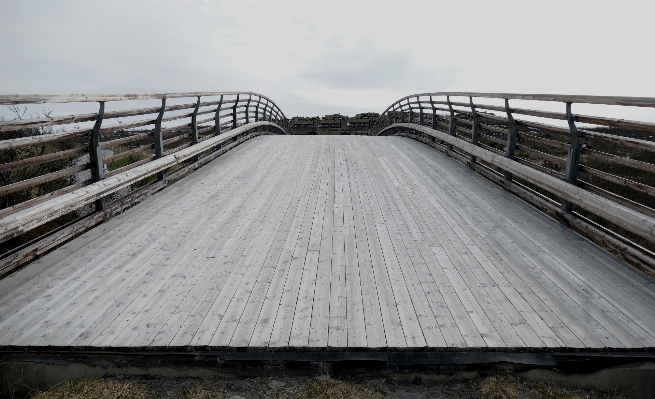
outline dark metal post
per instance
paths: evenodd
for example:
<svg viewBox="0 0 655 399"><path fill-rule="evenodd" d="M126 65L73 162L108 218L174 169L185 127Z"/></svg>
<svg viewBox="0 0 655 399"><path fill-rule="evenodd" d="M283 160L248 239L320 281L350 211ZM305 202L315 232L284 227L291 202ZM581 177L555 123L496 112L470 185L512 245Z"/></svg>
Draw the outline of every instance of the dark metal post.
<svg viewBox="0 0 655 399"><path fill-rule="evenodd" d="M516 125L514 120L512 114L511 110L509 106L509 100L505 98L505 109L508 119L508 127L509 131L506 144L505 154L506 158L514 160L515 154L515 150L517 134ZM506 182L507 181L512 181L512 175L508 172L504 172Z"/></svg>
<svg viewBox="0 0 655 399"><path fill-rule="evenodd" d="M154 140L155 154L156 159L163 157L164 152L163 137L161 129L162 121L165 110L166 104L166 100L167 99L163 98L161 107L157 118L155 122ZM165 172L161 171L157 173L157 180L163 180Z"/></svg>
<svg viewBox="0 0 655 399"><path fill-rule="evenodd" d="M566 117L569 125L571 137L571 143L568 151L565 175L565 180L566 182L577 186L578 182L577 177L580 163L581 153L580 135L576 127L574 118L571 112L571 103L566 103ZM571 213L573 209L573 204L565 200L562 200L562 211L569 213Z"/></svg>
<svg viewBox="0 0 655 399"><path fill-rule="evenodd" d="M255 111L255 122L258 122L260 120L259 117L259 108L261 100L261 97L258 97L258 100L256 104Z"/></svg>
<svg viewBox="0 0 655 399"><path fill-rule="evenodd" d="M448 95L447 98L447 102L450 112L449 134L449 135L454 137L456 136L455 131L455 118L454 111L451 104L449 97ZM447 144L447 148L452 151L453 149L453 145L451 144Z"/></svg>
<svg viewBox="0 0 655 399"><path fill-rule="evenodd" d="M478 115L474 104L470 96L470 105L472 112L473 121L472 130L472 138L471 143L477 146L478 144L479 138ZM476 157L471 154L470 160L471 164L476 164Z"/></svg>
<svg viewBox="0 0 655 399"><path fill-rule="evenodd" d="M424 117L423 112L423 108L420 102L420 99L417 95L416 99L419 106L419 125L421 125L422 127L424 120L423 122Z"/></svg>
<svg viewBox="0 0 655 399"><path fill-rule="evenodd" d="M90 152L89 150L92 179L93 184L104 179L104 166L102 154L102 150L100 146L100 130L104 116L105 101L101 101L99 104L99 109L93 129L90 144ZM106 198L103 197L95 201L95 207L96 211L104 211L106 207Z"/></svg>
<svg viewBox="0 0 655 399"><path fill-rule="evenodd" d="M434 130L436 130L436 111L433 100L432 96L430 96L430 102L432 110L432 115L431 128Z"/></svg>
<svg viewBox="0 0 655 399"><path fill-rule="evenodd" d="M191 133L192 145L194 145L198 143L197 119L197 115L200 104L200 96L197 97L197 102L191 117Z"/></svg>
<svg viewBox="0 0 655 399"><path fill-rule="evenodd" d="M409 99L407 99L407 101L409 109L409 114L408 123L413 123L413 119L412 116L413 110Z"/></svg>
<svg viewBox="0 0 655 399"><path fill-rule="evenodd" d="M232 125L232 129L235 129L237 126L237 111L236 111L239 101L239 94L237 94L236 100L233 107L232 118L233 116Z"/></svg>
<svg viewBox="0 0 655 399"><path fill-rule="evenodd" d="M251 100L251 96L250 94L248 100L246 104L245 114L246 120L246 124L248 124L250 123L249 112L249 108Z"/></svg>
<svg viewBox="0 0 655 399"><path fill-rule="evenodd" d="M223 95L221 95L218 104L215 114L215 136L217 136L221 134L221 130L220 113L223 101Z"/></svg>
<svg viewBox="0 0 655 399"><path fill-rule="evenodd" d="M393 123L396 124L397 122L397 111L395 105L395 103L392 110L393 110Z"/></svg>

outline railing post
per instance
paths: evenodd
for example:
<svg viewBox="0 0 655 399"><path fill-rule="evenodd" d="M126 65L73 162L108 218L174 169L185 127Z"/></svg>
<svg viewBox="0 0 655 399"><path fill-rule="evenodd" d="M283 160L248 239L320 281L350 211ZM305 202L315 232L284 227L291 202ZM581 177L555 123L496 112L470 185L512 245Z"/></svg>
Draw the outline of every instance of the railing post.
<svg viewBox="0 0 655 399"><path fill-rule="evenodd" d="M431 128L434 130L436 130L436 111L432 96L430 96L430 102L432 110L432 115Z"/></svg>
<svg viewBox="0 0 655 399"><path fill-rule="evenodd" d="M568 152L565 173L565 180L566 182L577 186L578 182L577 177L580 163L581 151L580 135L576 127L574 118L571 112L571 102L566 102L566 117L569 125L571 137L571 143ZM573 204L565 200L562 200L562 212L571 213L573 209Z"/></svg>
<svg viewBox="0 0 655 399"><path fill-rule="evenodd" d="M232 125L232 129L236 129L237 125L237 111L236 111L239 101L239 94L237 94L236 100L233 107L232 118L233 116Z"/></svg>
<svg viewBox="0 0 655 399"><path fill-rule="evenodd" d="M194 145L198 143L197 119L197 115L200 104L200 96L197 97L197 102L191 117L191 133L192 145Z"/></svg>
<svg viewBox="0 0 655 399"><path fill-rule="evenodd" d="M514 120L512 114L511 110L509 106L509 100L505 98L505 110L507 115L508 121L508 127L509 131L507 139L506 144L505 154L506 158L513 160L515 156L515 150L517 134L516 125ZM508 172L504 172L505 180L508 181L512 181L512 175Z"/></svg>
<svg viewBox="0 0 655 399"><path fill-rule="evenodd" d="M416 99L419 106L419 125L421 125L422 126L424 121L422 120L424 119L423 108L420 102L420 99L417 95Z"/></svg>
<svg viewBox="0 0 655 399"><path fill-rule="evenodd" d="M218 104L215 114L215 136L217 136L221 134L221 130L220 113L223 101L223 95L221 95Z"/></svg>
<svg viewBox="0 0 655 399"><path fill-rule="evenodd" d="M200 105L200 96L197 97L197 102L191 117L191 137L192 145L196 145L198 142L197 117L198 110ZM194 162L196 162L200 159L200 155L198 154L193 157Z"/></svg>
<svg viewBox="0 0 655 399"><path fill-rule="evenodd" d="M245 110L246 124L250 123L249 114L249 108L251 100L251 95L249 95L248 101L247 101Z"/></svg>
<svg viewBox="0 0 655 399"><path fill-rule="evenodd" d="M166 98L163 98L161 107L157 118L155 122L154 140L155 154L156 159L163 157L164 152L163 137L161 129L162 121L165 110L166 104ZM165 171L161 171L157 173L157 180L162 181L164 178Z"/></svg>
<svg viewBox="0 0 655 399"><path fill-rule="evenodd" d="M407 99L408 106L409 108L409 112L408 123L413 123L413 119L412 116L413 110L411 105L409 99Z"/></svg>
<svg viewBox="0 0 655 399"><path fill-rule="evenodd" d="M258 100L256 104L255 111L255 122L259 122L259 108L261 100L261 97L258 97Z"/></svg>
<svg viewBox="0 0 655 399"><path fill-rule="evenodd" d="M451 104L449 97L448 95L447 97L447 103L449 108L450 114L449 131L449 135L454 137L456 136L455 131L455 118L454 111ZM447 146L448 150L452 151L453 149L453 145L451 144L447 144Z"/></svg>
<svg viewBox="0 0 655 399"><path fill-rule="evenodd" d="M94 183L104 179L104 166L102 154L102 150L100 146L100 129L103 121L104 115L105 102L101 101L99 104L99 109L93 129L90 144L90 149L89 153L90 157L91 173L92 182ZM104 197L95 201L95 207L96 211L104 211L106 207L106 198Z"/></svg>
<svg viewBox="0 0 655 399"><path fill-rule="evenodd" d="M470 105L472 112L473 121L472 130L472 138L471 143L477 146L478 144L479 138L478 115L471 97L469 97L470 101ZM471 154L470 160L471 164L476 164L476 157Z"/></svg>
<svg viewBox="0 0 655 399"><path fill-rule="evenodd" d="M397 122L397 114L398 114L396 110L395 104L394 103L393 110L393 124L396 124Z"/></svg>

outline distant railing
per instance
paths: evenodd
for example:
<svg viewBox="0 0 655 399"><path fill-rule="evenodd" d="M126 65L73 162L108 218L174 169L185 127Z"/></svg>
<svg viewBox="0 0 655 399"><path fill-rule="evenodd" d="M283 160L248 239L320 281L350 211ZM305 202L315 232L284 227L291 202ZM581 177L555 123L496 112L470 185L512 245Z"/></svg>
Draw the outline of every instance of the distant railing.
<svg viewBox="0 0 655 399"><path fill-rule="evenodd" d="M23 109L14 108L16 118L0 121L0 243L4 246L0 252L0 277L7 268L6 258L28 247L37 240L88 218L91 213L95 224L111 213L115 213L138 201L137 192L152 192L163 187L167 181L214 158L235 145L255 135L272 133L291 134L291 127L285 115L273 101L257 93L243 92L198 92L137 95L0 95L0 106L25 106L25 104L66 104L98 102L98 112L52 117L49 112L25 120ZM136 100L160 101L159 106L134 108ZM109 106L124 108L117 111L105 110ZM182 103L186 97L194 101Z"/></svg>
<svg viewBox="0 0 655 399"><path fill-rule="evenodd" d="M655 108L655 98L477 93L461 92L419 93L402 98L387 108L371 131L372 135L400 134L414 137L441 149L509 188L515 188L548 208L560 218L577 223L572 216L584 221L603 236L600 240L604 245L616 238L638 248L640 253L652 258L655 251L655 231L652 227L655 218L655 123L576 114L572 113L572 104L579 103ZM509 100L551 101L564 103L560 112L512 107ZM504 106L480 103L486 99L504 100ZM516 119L516 115L530 116L532 120ZM634 256L634 251L622 252L623 257ZM547 120L566 121L558 126ZM555 187L558 180L569 185ZM466 99L457 101L453 97Z"/></svg>

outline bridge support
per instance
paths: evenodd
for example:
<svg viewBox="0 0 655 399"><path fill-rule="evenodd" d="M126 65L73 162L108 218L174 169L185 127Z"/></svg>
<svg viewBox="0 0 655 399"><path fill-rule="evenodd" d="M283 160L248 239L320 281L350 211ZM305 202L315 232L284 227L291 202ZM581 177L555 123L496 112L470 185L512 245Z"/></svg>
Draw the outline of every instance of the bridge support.
<svg viewBox="0 0 655 399"><path fill-rule="evenodd" d="M566 102L566 118L570 128L571 142L568 152L565 173L565 180L566 182L577 186L578 182L578 175L581 153L580 135L576 127L574 118L571 112L571 102ZM562 199L562 212L571 213L573 209L573 205L568 201Z"/></svg>
<svg viewBox="0 0 655 399"><path fill-rule="evenodd" d="M100 129L103 121L104 115L105 102L101 101L99 104L99 110L92 132L89 151L91 170L91 178L93 183L100 181L104 179L104 164L102 154L102 150L100 146ZM97 199L94 204L96 211L104 211L106 207L106 198Z"/></svg>

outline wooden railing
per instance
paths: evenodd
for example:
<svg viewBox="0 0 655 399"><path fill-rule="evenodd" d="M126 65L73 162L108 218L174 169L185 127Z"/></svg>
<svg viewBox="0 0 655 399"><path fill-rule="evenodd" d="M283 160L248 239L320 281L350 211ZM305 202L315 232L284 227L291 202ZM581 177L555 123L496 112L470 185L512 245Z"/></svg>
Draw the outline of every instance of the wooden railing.
<svg viewBox="0 0 655 399"><path fill-rule="evenodd" d="M163 187L169 182L198 167L253 136L272 133L292 134L289 122L277 105L265 96L248 92L204 92L137 95L0 95L0 105L13 107L16 118L0 121L0 272L1 276L108 217L118 213ZM98 112L52 117L49 111L29 119L24 118L26 104L52 104L66 103L69 107L90 102L98 103ZM160 105L141 108L135 107L142 100L157 101Z"/></svg>
<svg viewBox="0 0 655 399"><path fill-rule="evenodd" d="M576 228L631 262L655 270L655 123L644 122L572 113L574 103L655 108L655 98L547 95L507 94L456 92L416 94L402 98L387 108L371 131L372 135L402 134L418 139L447 153ZM517 100L530 100L543 107L545 101L562 103L562 112L514 107L511 103ZM488 104L499 100L504 100L504 106Z"/></svg>

